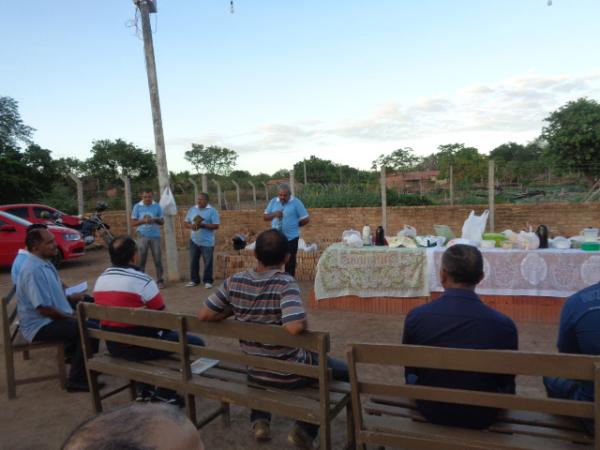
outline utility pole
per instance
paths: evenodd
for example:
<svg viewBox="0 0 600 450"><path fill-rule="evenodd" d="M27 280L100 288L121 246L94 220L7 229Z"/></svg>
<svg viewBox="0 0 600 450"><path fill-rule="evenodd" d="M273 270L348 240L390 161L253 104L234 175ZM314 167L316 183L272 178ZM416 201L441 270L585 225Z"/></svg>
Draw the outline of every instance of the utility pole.
<svg viewBox="0 0 600 450"><path fill-rule="evenodd" d="M152 112L159 185L160 195L169 187L169 175L166 158L165 145L162 122L157 78L150 17L150 13L157 13L155 0L132 0L139 10L141 19L146 67ZM167 262L167 280L172 281L179 281L178 259L174 221L174 216L164 215L164 228Z"/></svg>

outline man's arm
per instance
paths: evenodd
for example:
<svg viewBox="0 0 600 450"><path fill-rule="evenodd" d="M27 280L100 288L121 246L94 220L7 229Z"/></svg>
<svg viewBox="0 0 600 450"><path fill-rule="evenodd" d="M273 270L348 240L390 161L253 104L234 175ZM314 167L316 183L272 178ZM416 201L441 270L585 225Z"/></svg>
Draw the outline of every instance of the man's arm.
<svg viewBox="0 0 600 450"><path fill-rule="evenodd" d="M205 304L201 308L197 315L197 318L202 321L208 321L210 322L221 321L232 315L233 313L230 309L226 309L221 312L217 312L211 309Z"/></svg>
<svg viewBox="0 0 600 450"><path fill-rule="evenodd" d="M302 219L298 222L299 227L302 227L309 223L310 219L311 218L307 217Z"/></svg>
<svg viewBox="0 0 600 450"><path fill-rule="evenodd" d="M271 213L267 213L265 212L263 216L264 221L270 221L274 219L275 218L281 219L283 215L282 211L275 211Z"/></svg>
<svg viewBox="0 0 600 450"><path fill-rule="evenodd" d="M46 317L48 317L54 320L60 320L73 319L75 316L65 314L58 310L52 307L46 306L38 306L36 309L37 312Z"/></svg>
<svg viewBox="0 0 600 450"><path fill-rule="evenodd" d="M304 320L296 321L287 323L283 325L284 329L290 334L295 336L299 334L307 328L307 322L305 318Z"/></svg>

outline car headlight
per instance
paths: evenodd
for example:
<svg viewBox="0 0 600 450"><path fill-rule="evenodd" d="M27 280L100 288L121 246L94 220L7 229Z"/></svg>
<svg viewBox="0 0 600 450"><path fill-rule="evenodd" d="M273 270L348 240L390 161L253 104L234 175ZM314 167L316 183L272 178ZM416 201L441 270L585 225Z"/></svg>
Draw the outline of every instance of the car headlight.
<svg viewBox="0 0 600 450"><path fill-rule="evenodd" d="M81 239L81 235L77 233L70 233L66 234L63 234L63 238L68 241L76 241Z"/></svg>

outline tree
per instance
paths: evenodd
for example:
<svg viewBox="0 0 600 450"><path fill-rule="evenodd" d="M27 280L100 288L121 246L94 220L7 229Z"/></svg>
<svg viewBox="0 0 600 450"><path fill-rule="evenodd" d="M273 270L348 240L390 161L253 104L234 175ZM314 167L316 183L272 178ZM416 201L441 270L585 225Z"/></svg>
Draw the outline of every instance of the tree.
<svg viewBox="0 0 600 450"><path fill-rule="evenodd" d="M9 146L17 148L18 142L31 143L31 137L35 129L26 125L23 123L18 110L18 102L10 97L0 97L0 145Z"/></svg>
<svg viewBox="0 0 600 450"><path fill-rule="evenodd" d="M489 157L497 163L497 175L499 179L508 182L519 181L527 185L536 175L539 175L542 165L540 161L542 150L537 140L525 145L519 144L512 142L500 145L491 151Z"/></svg>
<svg viewBox="0 0 600 450"><path fill-rule="evenodd" d="M371 168L375 170L382 166L384 166L389 169L399 171L405 171L414 169L416 165L420 162L420 158L414 154L414 150L410 147L406 147L398 149L387 155L381 154L377 159L372 162Z"/></svg>
<svg viewBox="0 0 600 450"><path fill-rule="evenodd" d="M86 163L89 174L110 181L115 181L121 175L140 180L154 178L157 174L156 165L153 152L136 147L133 143L128 143L121 139L113 140L102 140L94 141L91 149L92 157L87 160Z"/></svg>
<svg viewBox="0 0 600 450"><path fill-rule="evenodd" d="M372 178L372 173L365 171L361 171L347 165L339 164L311 155L310 158L296 162L293 167L296 180L304 182L304 166L306 166L307 178L307 183L317 183L328 184L332 183L341 184L349 184L350 182L365 181L369 178Z"/></svg>
<svg viewBox="0 0 600 450"><path fill-rule="evenodd" d="M577 170L591 179L598 178L600 174L600 104L594 100L582 98L569 102L550 114L545 120L548 124L542 131L542 136L547 143L546 154L557 164L572 170Z"/></svg>
<svg viewBox="0 0 600 450"><path fill-rule="evenodd" d="M192 149L185 152L185 159L192 164L197 173L200 174L203 168L206 173L216 175L228 175L236 164L238 155L235 151L223 147L213 146L205 147L200 144L192 144Z"/></svg>
<svg viewBox="0 0 600 450"><path fill-rule="evenodd" d="M473 147L465 147L465 144L454 143L454 144L439 145L436 156L438 161L438 167L441 177L447 177L449 173L449 167L453 165L453 174L455 182L466 184L484 180L487 176L487 157L479 153L478 149Z"/></svg>

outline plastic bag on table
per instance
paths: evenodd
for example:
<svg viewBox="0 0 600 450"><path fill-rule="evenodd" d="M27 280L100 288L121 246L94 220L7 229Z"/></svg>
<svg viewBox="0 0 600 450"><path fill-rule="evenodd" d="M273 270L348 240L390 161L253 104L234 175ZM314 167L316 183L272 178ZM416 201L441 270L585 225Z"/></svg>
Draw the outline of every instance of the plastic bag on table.
<svg viewBox="0 0 600 450"><path fill-rule="evenodd" d="M342 243L348 247L359 248L363 246L362 238L359 232L355 230L345 230L342 235Z"/></svg>
<svg viewBox="0 0 600 450"><path fill-rule="evenodd" d="M163 211L163 214L166 215L173 216L177 214L177 208L176 204L175 199L169 187L166 187L163 192L160 199L159 203Z"/></svg>
<svg viewBox="0 0 600 450"><path fill-rule="evenodd" d="M416 238L417 234L417 232L415 228L409 225L405 224L403 229L398 232L396 236L404 236L412 238Z"/></svg>
<svg viewBox="0 0 600 450"><path fill-rule="evenodd" d="M468 217L465 221L462 228L462 238L467 239L473 242L478 246L482 240L482 236L485 230L489 213L489 210L485 210L480 216L475 215L475 211L471 211Z"/></svg>

